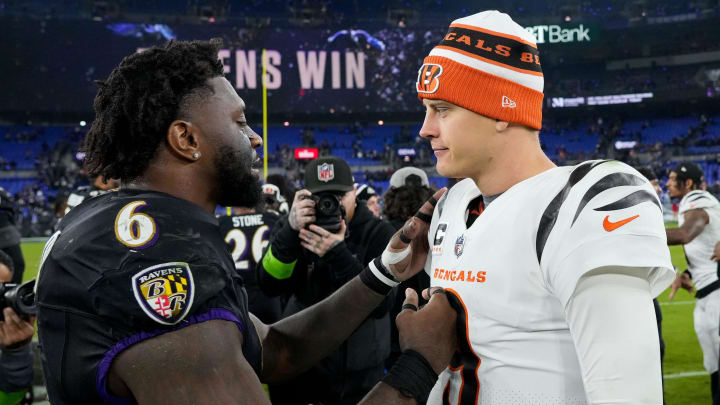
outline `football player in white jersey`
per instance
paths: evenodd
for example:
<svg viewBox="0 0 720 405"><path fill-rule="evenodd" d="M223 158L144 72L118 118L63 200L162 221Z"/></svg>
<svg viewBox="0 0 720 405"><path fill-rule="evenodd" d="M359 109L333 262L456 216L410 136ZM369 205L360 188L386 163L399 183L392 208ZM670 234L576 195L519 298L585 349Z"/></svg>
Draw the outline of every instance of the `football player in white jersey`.
<svg viewBox="0 0 720 405"><path fill-rule="evenodd" d="M535 37L502 12L488 11L455 20L441 42L432 50L419 71L416 89L427 110L420 135L431 142L440 175L464 179L442 196L433 214L428 237L431 252L425 265L433 286L443 286L459 311L458 352L448 368L444 370L430 395L428 404L536 405L555 404L662 404L659 346L652 300L676 278L669 256L660 204L651 184L634 169L617 161L588 161L573 167L556 167L540 148L539 136L542 118L543 78Z"/></svg>
<svg viewBox="0 0 720 405"><path fill-rule="evenodd" d="M718 387L718 366L720 346L720 283L718 276L720 265L711 259L716 242L720 236L720 203L713 195L700 189L703 177L702 168L691 162L682 162L670 172L666 187L671 198L681 198L678 214L678 228L666 229L668 245L683 245L689 269L678 276L673 284L669 299L673 298L678 288L684 288L692 292L692 284L697 289L696 296L697 300L694 311L694 327L702 349L704 367L711 376L711 389L714 404L720 403L720 391Z"/></svg>

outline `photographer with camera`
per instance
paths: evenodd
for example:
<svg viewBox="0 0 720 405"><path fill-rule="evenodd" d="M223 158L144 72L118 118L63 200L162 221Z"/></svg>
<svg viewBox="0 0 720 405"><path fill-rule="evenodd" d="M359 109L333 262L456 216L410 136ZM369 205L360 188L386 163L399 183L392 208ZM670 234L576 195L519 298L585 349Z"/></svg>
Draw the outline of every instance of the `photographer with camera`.
<svg viewBox="0 0 720 405"><path fill-rule="evenodd" d="M333 156L314 159L306 167L304 182L306 189L297 191L288 216L279 219L271 235L269 245L258 267L258 283L267 295L288 295L288 301L282 316L287 317L324 299L361 272L365 264L381 254L395 231L389 224L374 216L364 204L356 204L356 193L350 168L344 160ZM384 305L380 305L338 349L320 363L294 380L280 386L271 386L270 394L273 404L356 404L383 375L383 364L390 351L390 320L388 314L389 301Z"/></svg>
<svg viewBox="0 0 720 405"><path fill-rule="evenodd" d="M18 404L24 397L33 380L33 356L30 343L34 334L34 316L25 321L9 306L5 296L6 289L2 288L3 295L2 300L2 320L0 320L0 404ZM13 262L10 256L0 250L0 283L8 283L12 280L13 268Z"/></svg>
<svg viewBox="0 0 720 405"><path fill-rule="evenodd" d="M22 281L22 277L24 272L25 264L20 246L21 236L15 222L16 210L11 195L4 189L0 186L0 250L10 256L13 263L14 269L12 282L18 284Z"/></svg>

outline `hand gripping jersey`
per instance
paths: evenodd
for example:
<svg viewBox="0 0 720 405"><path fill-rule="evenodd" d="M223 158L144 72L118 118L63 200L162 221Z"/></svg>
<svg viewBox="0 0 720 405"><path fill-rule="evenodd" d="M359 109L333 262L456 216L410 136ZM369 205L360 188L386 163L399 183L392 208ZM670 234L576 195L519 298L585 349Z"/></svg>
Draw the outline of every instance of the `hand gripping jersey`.
<svg viewBox="0 0 720 405"><path fill-rule="evenodd" d="M240 215L218 217L220 231L231 253L236 269L243 279L248 296L249 311L258 317L263 323L270 324L279 320L281 313L280 297L269 297L262 293L257 281L256 266L263 254L269 242L270 231L280 217L272 212L264 212Z"/></svg>
<svg viewBox="0 0 720 405"><path fill-rule="evenodd" d="M260 361L260 345L258 336L248 316L246 293L218 227L216 218L190 202L157 192L134 190L119 190L88 200L72 210L62 221L58 231L48 242L44 250L37 286L38 328L48 392L53 405L76 404L133 403L110 396L106 388L108 372L114 359L124 350L141 341L194 324L216 319L234 322L243 333L243 352L250 365L258 372ZM159 363L156 369L143 372L162 372L164 365Z"/></svg>
<svg viewBox="0 0 720 405"><path fill-rule="evenodd" d="M648 279L652 295L657 296L674 278L658 198L649 183L635 170L624 164L612 161L589 161L574 167L554 168L514 185L489 204L470 227L466 228L467 205L481 194L474 182L468 178L451 188L440 201L434 213L428 237L431 250L426 268L433 286L441 286L459 299L461 330L457 332L459 349L448 368L442 373L430 396L428 404L537 405L572 405L587 404L579 362L563 311L580 277L589 271L604 266L624 266L631 272L643 268L651 268Z"/></svg>
<svg viewBox="0 0 720 405"><path fill-rule="evenodd" d="M720 204L716 198L707 191L695 190L684 196L679 205L678 223L681 227L685 220L684 215L688 210L703 209L709 216L709 223L702 232L689 243L684 245L684 250L695 287L699 290L718 280L718 264L710 259L716 243L720 240Z"/></svg>

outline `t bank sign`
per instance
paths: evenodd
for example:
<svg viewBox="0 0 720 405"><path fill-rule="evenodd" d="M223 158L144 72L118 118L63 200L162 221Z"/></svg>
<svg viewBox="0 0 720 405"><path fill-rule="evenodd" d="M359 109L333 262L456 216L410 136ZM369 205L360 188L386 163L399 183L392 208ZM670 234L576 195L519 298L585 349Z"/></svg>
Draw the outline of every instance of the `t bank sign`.
<svg viewBox="0 0 720 405"><path fill-rule="evenodd" d="M534 35L538 44L545 43L560 43L583 42L589 42L591 39L589 27L584 27L582 23L578 26L573 28L568 28L557 25L543 25L524 27L527 31Z"/></svg>

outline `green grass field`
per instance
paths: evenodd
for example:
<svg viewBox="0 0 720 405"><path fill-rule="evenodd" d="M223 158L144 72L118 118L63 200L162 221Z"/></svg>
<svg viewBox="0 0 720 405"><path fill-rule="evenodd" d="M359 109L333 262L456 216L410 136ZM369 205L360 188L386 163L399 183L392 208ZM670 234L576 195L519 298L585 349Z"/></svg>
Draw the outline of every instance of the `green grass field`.
<svg viewBox="0 0 720 405"><path fill-rule="evenodd" d="M666 344L666 352L664 361L665 387L665 396L667 405L700 405L711 404L709 378L707 374L686 376L681 373L704 372L702 361L702 354L694 332L692 314L694 307L694 297L683 289L679 291L672 302L667 300L669 290L662 293L658 298L661 305L663 316L663 334ZM22 247L26 263L25 280L35 278L41 256L43 243L37 242L24 242ZM687 266L682 248L674 245L671 250L673 264L680 270L685 270Z"/></svg>

